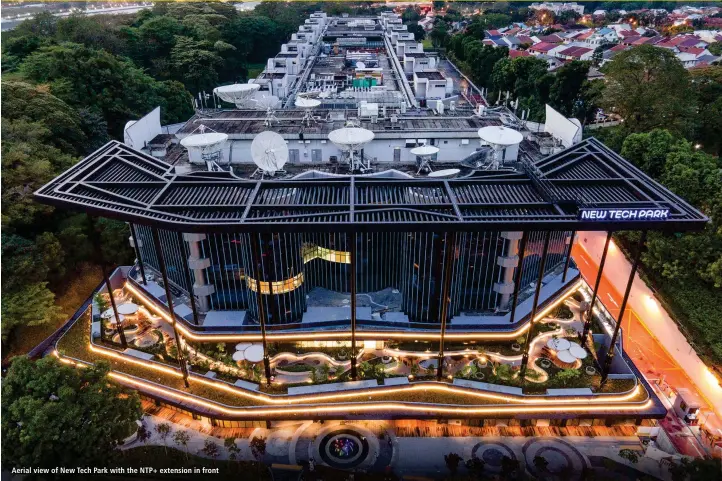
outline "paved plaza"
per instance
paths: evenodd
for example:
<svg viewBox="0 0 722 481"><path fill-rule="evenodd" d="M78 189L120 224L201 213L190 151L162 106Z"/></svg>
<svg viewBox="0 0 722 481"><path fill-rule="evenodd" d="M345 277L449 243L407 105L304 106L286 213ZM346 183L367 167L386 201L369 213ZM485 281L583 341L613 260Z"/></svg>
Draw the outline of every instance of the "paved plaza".
<svg viewBox="0 0 722 481"><path fill-rule="evenodd" d="M327 467L360 473L393 473L407 477L422 477L430 479L443 479L450 475L444 456L453 453L461 456L460 472L465 472L464 462L475 458L483 461L486 475L501 474L508 461L518 461L518 468L539 479L580 481L585 471L605 472L605 479L634 479L643 474L667 480L666 469L659 461L644 456L633 466L618 456L620 449L634 449L643 454L640 440L634 436L597 436L534 437L516 436L398 437L388 423L381 421L360 421L292 422L281 422L273 429L257 428L249 432L247 437L237 438L236 443L240 450L238 459L251 461L257 459L271 466L302 466ZM170 423L173 431L187 431L191 437L187 447L188 452L198 454L207 439L211 439L221 447L219 459L229 459L229 452L223 448L223 440L179 424ZM171 435L164 441L156 434L155 425L168 420L147 414L142 421L153 434L147 443L175 447ZM260 437L266 440L266 450L256 458L251 448L251 439ZM548 464L543 467L534 462L536 457L543 457ZM126 443L125 448L139 446L138 441Z"/></svg>

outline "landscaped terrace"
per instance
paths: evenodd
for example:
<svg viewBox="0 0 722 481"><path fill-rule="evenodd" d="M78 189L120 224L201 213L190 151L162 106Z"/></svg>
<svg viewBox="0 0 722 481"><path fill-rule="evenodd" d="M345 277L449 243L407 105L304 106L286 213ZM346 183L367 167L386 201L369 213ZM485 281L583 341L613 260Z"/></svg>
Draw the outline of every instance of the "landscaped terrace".
<svg viewBox="0 0 722 481"><path fill-rule="evenodd" d="M548 348L551 341L565 340L578 343L582 325L578 308L583 294L575 293L533 325L530 340L530 361L524 380L519 374L525 336L505 342L469 341L450 341L446 342L442 381L437 383L438 341L363 340L357 353L359 382L339 385L350 381L350 343L340 341L268 342L273 379L269 386L262 377L262 362L243 358L252 343L181 341L190 366L189 386L185 387L177 361L177 349L170 324L162 317L154 314L129 292L116 290L118 305L138 305L138 310L122 319L130 349L123 350L115 341L119 338L114 322L103 322L104 340L100 339L97 320L94 328L89 308L57 343L57 353L65 362L92 363L102 360L110 361L115 380L152 394L156 393L213 411L239 413L252 407L254 416L264 407L273 407L273 414L312 415L318 407L350 414L376 410L396 411L410 408L415 412L488 414L517 413L519 409L546 412L564 403L566 411L629 411L630 415L650 408L652 403L644 387L631 372L611 379L601 388L596 359L596 346L590 342L584 347L586 355L569 367L560 367L554 351ZM98 296L92 308L96 319L105 312L102 297ZM550 396L546 389L577 389L566 394L554 390ZM485 407L498 406L493 411Z"/></svg>

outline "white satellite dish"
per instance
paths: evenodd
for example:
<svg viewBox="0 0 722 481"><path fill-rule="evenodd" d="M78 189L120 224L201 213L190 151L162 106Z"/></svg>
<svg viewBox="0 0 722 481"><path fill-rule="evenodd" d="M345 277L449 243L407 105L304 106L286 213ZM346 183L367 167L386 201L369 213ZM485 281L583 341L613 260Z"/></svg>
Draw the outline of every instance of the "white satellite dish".
<svg viewBox="0 0 722 481"><path fill-rule="evenodd" d="M270 127L274 121L278 121L274 114L274 110L279 107L279 98L266 92L256 92L251 99L255 109L266 111L266 117L263 124Z"/></svg>
<svg viewBox="0 0 722 481"><path fill-rule="evenodd" d="M365 63L361 61L358 61L356 65L356 68L359 69L365 69L366 67Z"/></svg>
<svg viewBox="0 0 722 481"><path fill-rule="evenodd" d="M507 147L520 144L523 140L523 135L519 132L513 129L501 126L487 126L478 130L478 134L481 140L487 143L492 147L493 153L491 161L486 169L497 169L503 163L504 159L502 158L503 152Z"/></svg>
<svg viewBox="0 0 722 481"><path fill-rule="evenodd" d="M439 152L439 148L434 146L426 145L421 145L423 146L416 147L410 150L411 154L416 156L420 159L417 162L418 168L417 175L422 171L432 172L432 169L429 163L433 160L433 156Z"/></svg>
<svg viewBox="0 0 722 481"><path fill-rule="evenodd" d="M370 170L370 165L363 166L363 159L354 159L354 152L360 150L363 145L373 140L375 136L373 132L366 129L355 127L346 127L329 132L328 139L343 152L348 153L349 161L349 165L352 172L359 170L363 172Z"/></svg>
<svg viewBox="0 0 722 481"><path fill-rule="evenodd" d="M260 84L244 83L246 84L236 84L218 87L213 90L214 94L224 101L235 104L237 108L248 108L250 99L260 88Z"/></svg>
<svg viewBox="0 0 722 481"><path fill-rule="evenodd" d="M282 169L288 160L289 156L288 146L281 135L272 131L264 131L257 135L254 139L251 146L251 155L258 168L255 173L272 176L278 173L284 173Z"/></svg>
<svg viewBox="0 0 722 481"><path fill-rule="evenodd" d="M316 121L312 115L313 110L321 105L321 101L317 99L304 97L298 97L295 101L295 105L296 107L304 109L304 116L302 122L306 123L307 126L310 126L310 123Z"/></svg>
<svg viewBox="0 0 722 481"><path fill-rule="evenodd" d="M187 149L189 154L189 161L192 163L209 163L214 162L219 164L222 163L222 152L228 139L228 134L215 132L202 125L195 130L201 133L189 135L180 140L181 145Z"/></svg>

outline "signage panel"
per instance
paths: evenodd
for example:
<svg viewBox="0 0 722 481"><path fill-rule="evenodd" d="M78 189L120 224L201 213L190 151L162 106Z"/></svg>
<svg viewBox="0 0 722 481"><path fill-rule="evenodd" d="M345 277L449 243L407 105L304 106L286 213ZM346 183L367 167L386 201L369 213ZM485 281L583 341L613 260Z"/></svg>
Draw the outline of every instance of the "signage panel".
<svg viewBox="0 0 722 481"><path fill-rule="evenodd" d="M587 221L653 221L666 220L670 218L670 208L585 208L579 210L579 219Z"/></svg>

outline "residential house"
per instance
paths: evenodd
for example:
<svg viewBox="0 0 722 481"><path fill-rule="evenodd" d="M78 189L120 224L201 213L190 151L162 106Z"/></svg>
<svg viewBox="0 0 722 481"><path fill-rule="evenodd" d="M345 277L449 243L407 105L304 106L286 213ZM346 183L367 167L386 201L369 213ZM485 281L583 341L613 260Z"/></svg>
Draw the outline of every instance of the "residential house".
<svg viewBox="0 0 722 481"><path fill-rule="evenodd" d="M582 46L573 46L557 52L556 55L559 58L567 60L591 60L594 50L595 49Z"/></svg>
<svg viewBox="0 0 722 481"><path fill-rule="evenodd" d="M509 53L509 58L514 59L514 58L531 56L531 55L528 51L522 50L510 50Z"/></svg>
<svg viewBox="0 0 722 481"><path fill-rule="evenodd" d="M608 27L603 27L593 33L590 37L585 40L586 43L592 46L596 46L609 43L616 43L619 41L619 37L617 31Z"/></svg>
<svg viewBox="0 0 722 481"><path fill-rule="evenodd" d="M567 47L566 45L555 44L553 43L541 42L533 45L528 49L529 53L536 56L537 55L544 54L551 55L550 52L555 49L563 49Z"/></svg>

